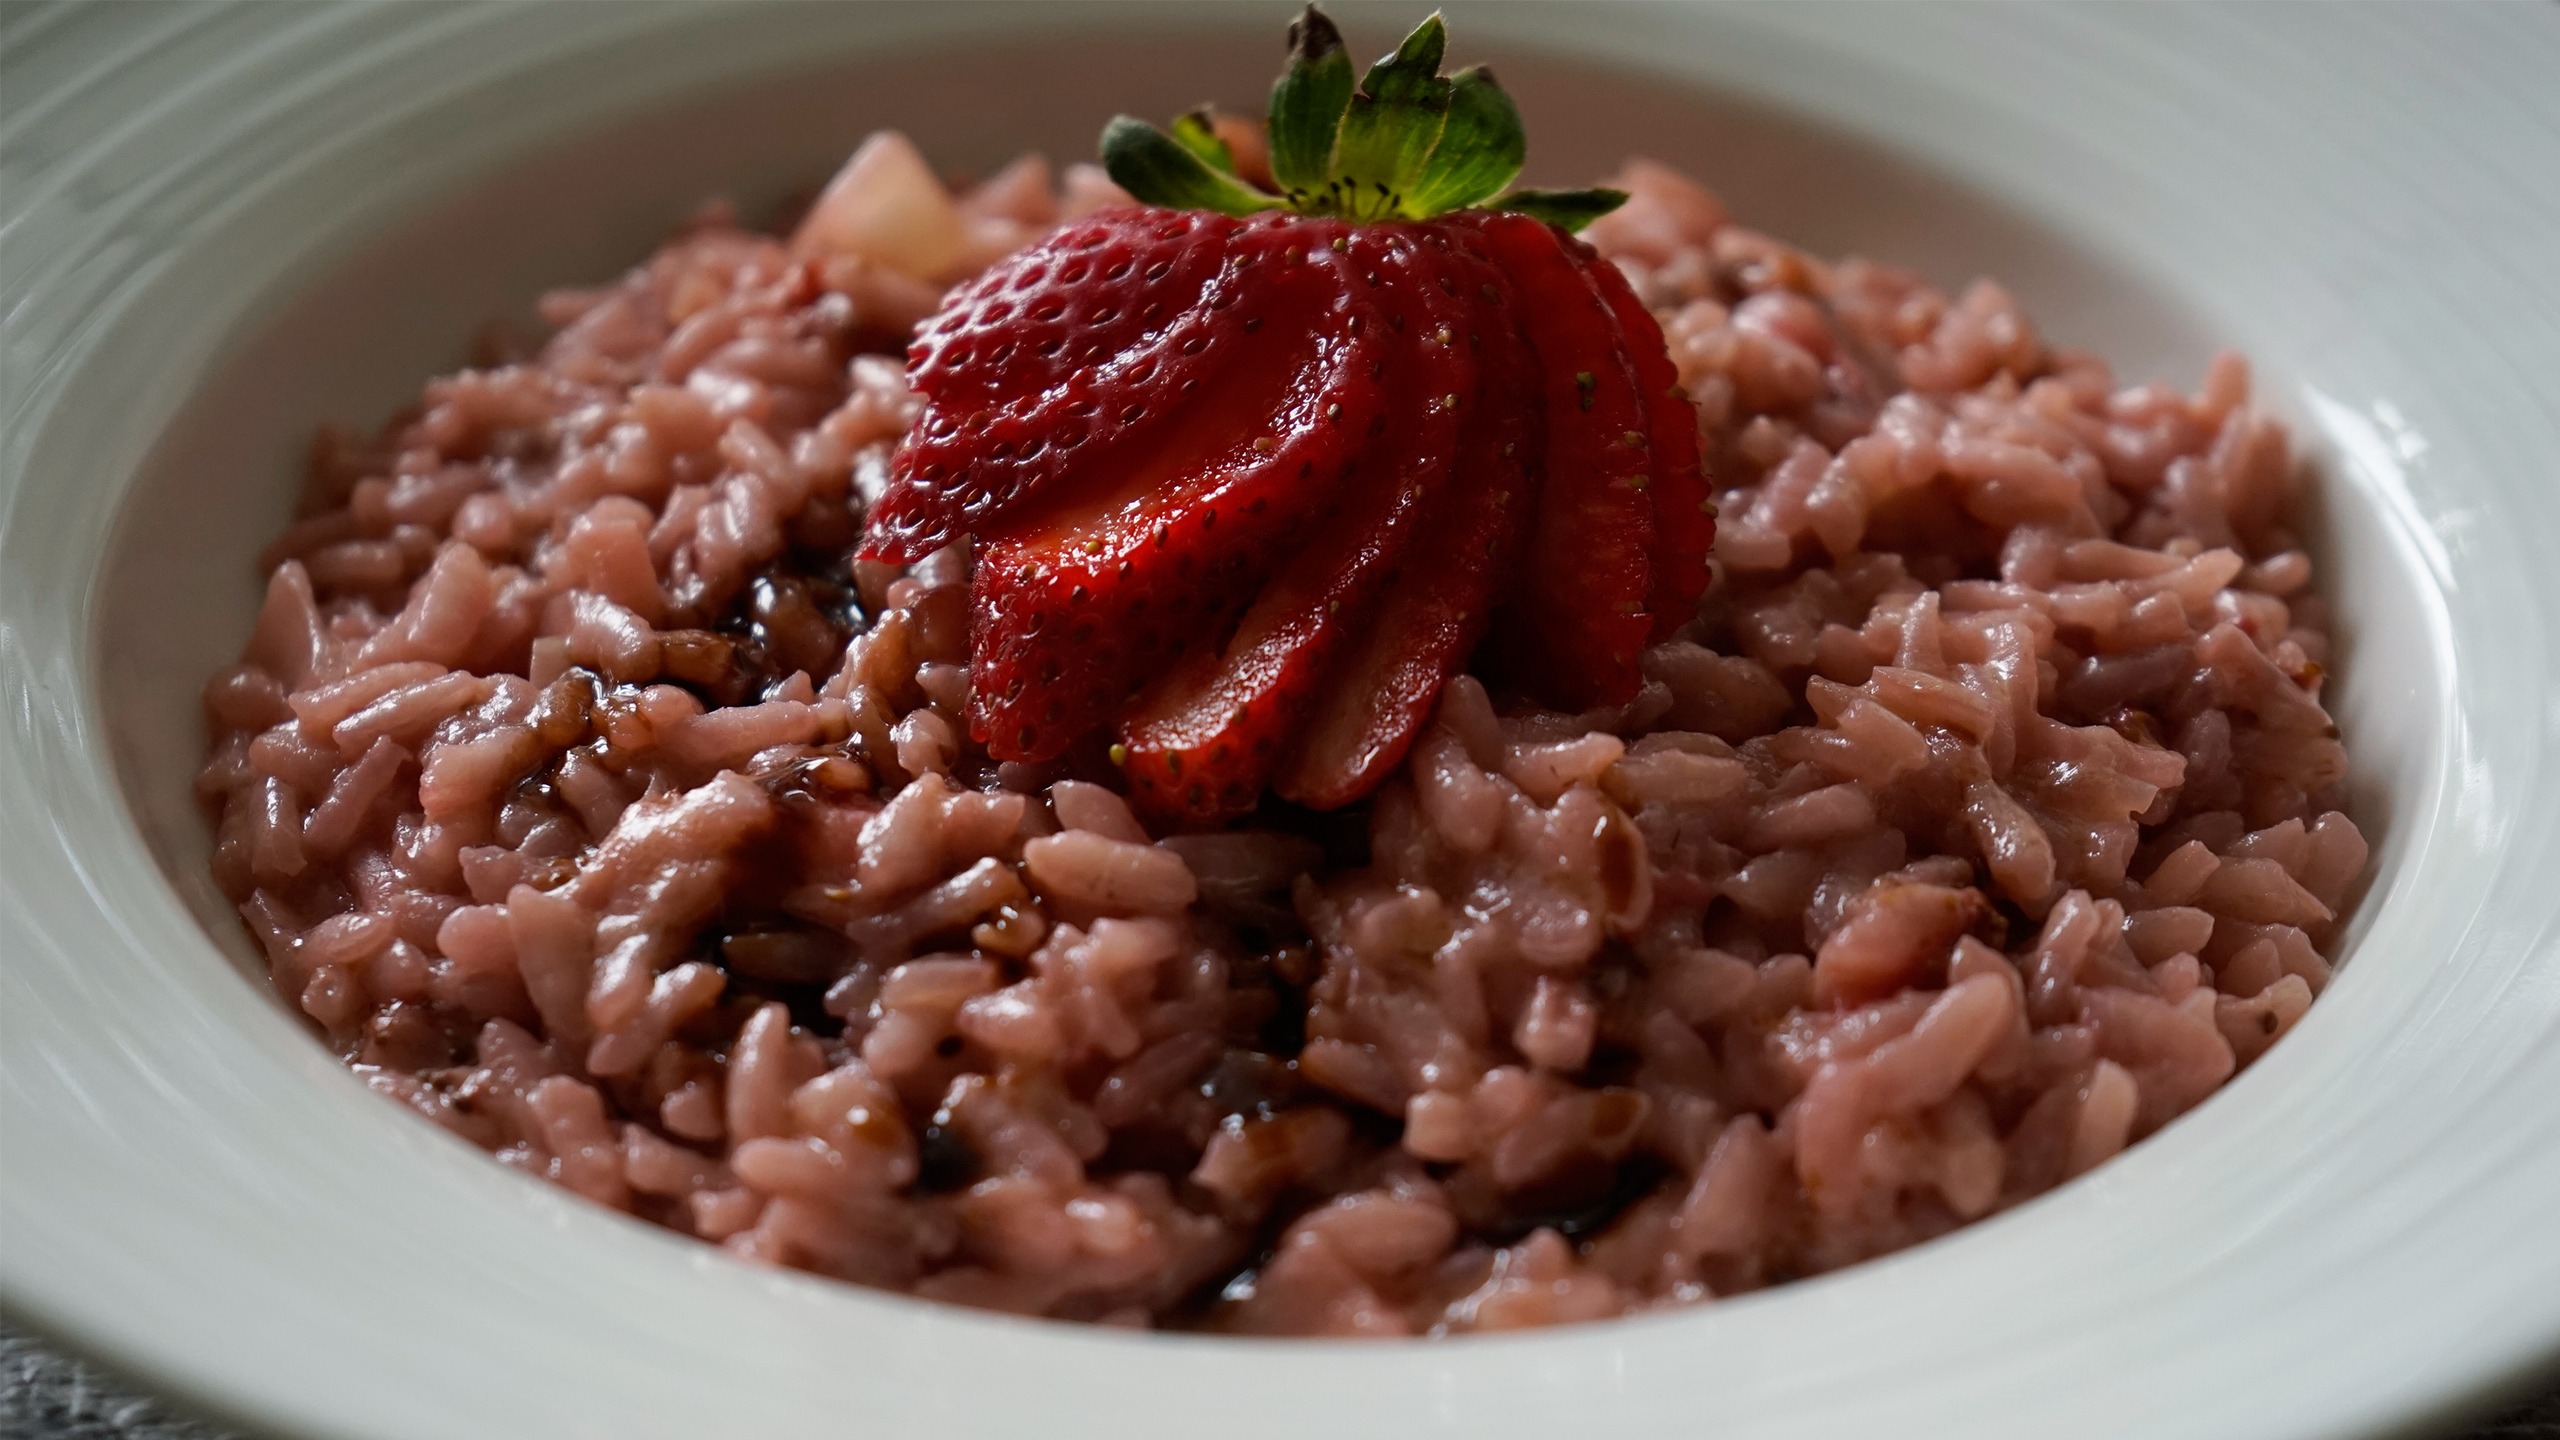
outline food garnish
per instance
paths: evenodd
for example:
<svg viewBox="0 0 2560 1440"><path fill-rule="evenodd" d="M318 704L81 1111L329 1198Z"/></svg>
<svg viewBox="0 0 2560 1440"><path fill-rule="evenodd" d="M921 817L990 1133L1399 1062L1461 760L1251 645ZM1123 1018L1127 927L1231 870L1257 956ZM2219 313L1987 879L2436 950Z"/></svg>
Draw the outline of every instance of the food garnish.
<svg viewBox="0 0 2560 1440"><path fill-rule="evenodd" d="M1142 205L1103 211L1013 255L955 291L910 349L911 382L926 404L868 521L863 557L907 564L965 536L973 539L970 726L995 759L1043 763L1107 736L1139 808L1163 824L1210 825L1251 810L1267 791L1321 809L1370 793L1409 748L1445 682L1474 656L1537 703L1575 710L1623 704L1636 692L1640 651L1688 621L1705 586L1713 523L1692 408L1681 394L1658 326L1614 267L1569 233L1624 199L1619 192L1514 190L1527 150L1518 111L1483 66L1441 76L1446 28L1434 14L1358 82L1332 22L1311 6L1290 30L1290 61L1270 100L1267 189L1246 178L1218 124L1198 111L1163 131L1123 115L1102 132L1106 169Z"/></svg>

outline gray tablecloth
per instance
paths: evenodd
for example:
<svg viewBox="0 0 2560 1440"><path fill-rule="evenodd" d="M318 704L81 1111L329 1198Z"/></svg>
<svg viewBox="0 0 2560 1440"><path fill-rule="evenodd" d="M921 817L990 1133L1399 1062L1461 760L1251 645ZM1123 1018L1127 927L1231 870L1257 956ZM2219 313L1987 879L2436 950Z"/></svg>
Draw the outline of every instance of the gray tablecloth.
<svg viewBox="0 0 2560 1440"><path fill-rule="evenodd" d="M130 1384L18 1334L0 1328L0 1440L249 1440L245 1435L179 1415ZM2560 1440L2560 1390L2466 1433L2460 1440Z"/></svg>

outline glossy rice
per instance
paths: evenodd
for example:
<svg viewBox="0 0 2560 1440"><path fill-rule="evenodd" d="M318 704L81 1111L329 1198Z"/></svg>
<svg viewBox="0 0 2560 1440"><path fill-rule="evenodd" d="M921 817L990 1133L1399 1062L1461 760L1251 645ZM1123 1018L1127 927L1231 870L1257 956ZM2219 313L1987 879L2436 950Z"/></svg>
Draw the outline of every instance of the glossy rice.
<svg viewBox="0 0 2560 1440"><path fill-rule="evenodd" d="M1996 283L1945 296L1886 264L1820 260L1730 222L1714 198L1660 165L1631 166L1632 203L1588 232L1658 312L1700 423L1721 510L1716 582L1694 625L1647 655L1643 692L1621 711L1545 714L1464 678L1375 801L1325 817L1273 806L1226 833L1157 837L1134 820L1107 764L992 765L967 736L966 548L901 571L846 559L913 406L896 354L947 282L1058 222L1060 191L1029 161L952 200L931 184L838 184L795 237L753 233L711 210L618 282L546 298L547 344L435 380L379 435L322 434L304 514L263 556L267 594L244 658L207 688L215 866L288 1000L371 1087L522 1170L753 1259L982 1307L1106 1323L1278 1334L1417 1335L1559 1323L1738 1293L1850 1264L1984 1218L2086 1171L2199 1103L2298 1023L2321 991L2367 847L2342 807L2347 758L2321 700L2327 616L2291 518L2303 474L2234 356L2213 361L2198 393L2118 384L2097 357L2051 346ZM1088 167L1062 187L1071 212L1114 198Z"/></svg>

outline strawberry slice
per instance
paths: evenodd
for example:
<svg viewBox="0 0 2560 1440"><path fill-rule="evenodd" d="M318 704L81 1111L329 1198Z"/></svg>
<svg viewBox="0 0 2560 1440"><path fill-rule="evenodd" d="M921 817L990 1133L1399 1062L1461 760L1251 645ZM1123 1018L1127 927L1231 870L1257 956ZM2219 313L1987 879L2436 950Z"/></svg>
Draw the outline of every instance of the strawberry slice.
<svg viewBox="0 0 2560 1440"><path fill-rule="evenodd" d="M1537 373L1524 341L1499 319L1479 328L1510 357L1487 360L1487 374L1497 377L1483 414L1467 434L1457 467L1460 482L1447 487L1425 527L1429 548L1398 574L1334 675L1331 685L1272 786L1283 797L1315 809L1333 809L1370 794L1403 759L1435 707L1440 691L1484 636L1497 584L1513 566L1523 545L1545 446ZM1495 284L1494 316L1514 314L1518 308L1507 284Z"/></svg>
<svg viewBox="0 0 2560 1440"><path fill-rule="evenodd" d="M1346 254L1376 296L1389 331L1405 343L1388 397L1401 423L1361 460L1347 494L1306 548L1272 577L1221 651L1206 651L1149 689L1122 726L1123 762L1132 798L1152 819L1174 827L1211 824L1250 811L1303 720L1332 662L1368 618L1378 593L1409 558L1419 519L1437 500L1452 472L1462 423L1474 423L1487 398L1479 325L1489 318L1471 298L1484 266L1457 253L1471 237L1409 224L1380 224L1352 232Z"/></svg>
<svg viewBox="0 0 2560 1440"><path fill-rule="evenodd" d="M1171 402L1197 389L1226 358L1221 336L1291 320L1269 308L1277 296L1250 283L1244 261L1287 244L1288 219L1122 210L1060 233L972 283L910 348L912 382L929 407L896 456L892 485L871 511L862 556L906 564L1039 498L1063 478L1117 463L1132 448L1157 443L1184 407Z"/></svg>
<svg viewBox="0 0 2560 1440"><path fill-rule="evenodd" d="M1652 640L1664 640L1695 617L1698 602L1710 582L1709 558L1715 533L1714 503L1702 466L1697 412L1682 389L1658 322L1638 297L1618 267L1576 241L1575 249L1584 253L1586 271L1610 307L1624 335L1637 386L1647 408L1652 466L1650 476L1656 544L1652 556L1652 590L1646 606L1653 614Z"/></svg>
<svg viewBox="0 0 2560 1440"><path fill-rule="evenodd" d="M962 413L1039 397L1157 337L1198 302L1225 266L1243 219L1202 212L1108 212L1056 232L952 293L941 312L920 328L908 354L911 385L937 405Z"/></svg>
<svg viewBox="0 0 2560 1440"><path fill-rule="evenodd" d="M1198 646L1226 633L1271 571L1306 540L1382 420L1387 330L1347 254L1349 228L1338 221L1274 216L1241 227L1228 269L1252 276L1251 303L1202 310L1222 336L1185 361L1223 350L1223 367L1204 364L1162 398L1171 419L1110 466L1085 465L1051 490L979 527L984 544L972 590L972 728L994 757L1045 761L1115 716L1136 690Z"/></svg>
<svg viewBox="0 0 2560 1440"><path fill-rule="evenodd" d="M1521 315L1542 372L1547 423L1543 485L1518 594L1510 601L1494 656L1548 702L1572 708L1624 703L1640 685L1639 656L1651 632L1653 521L1649 415L1627 354L1627 337L1569 236L1540 220L1513 213L1473 213L1455 218L1478 228L1522 295Z"/></svg>

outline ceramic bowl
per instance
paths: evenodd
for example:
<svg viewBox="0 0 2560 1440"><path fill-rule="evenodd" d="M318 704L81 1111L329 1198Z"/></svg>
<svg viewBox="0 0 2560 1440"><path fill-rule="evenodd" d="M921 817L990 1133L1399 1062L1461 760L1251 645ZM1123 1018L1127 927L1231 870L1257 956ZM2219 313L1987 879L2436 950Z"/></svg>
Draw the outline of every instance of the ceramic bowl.
<svg viewBox="0 0 2560 1440"><path fill-rule="evenodd" d="M2340 979L2294 1035L2209 1103L2087 1179L1949 1239L1826 1278L1672 1314L1507 1338L1359 1346L1136 1335L991 1317L750 1267L513 1174L361 1089L273 1000L203 866L197 687L240 646L256 594L251 556L289 512L301 445L319 419L373 422L544 286L610 275L710 193L756 209L817 180L871 126L900 125L952 168L984 167L1027 145L1079 157L1109 111L1168 115L1208 95L1251 105L1277 62L1275 6L996 5L22 8L0 19L0 873L0 1297L11 1316L262 1430L327 1437L1226 1435L2220 1436L2264 1440L2422 1429L2528 1376L2560 1334L2560 265L2560 24L2548 7L2212 9L1489 6L1453 16L1462 52L1496 58L1531 122L1534 179L1578 181L1642 150L1699 173L1760 229L1913 264L1943 283L1997 274L2055 336L2107 352L2122 373L2192 384L2214 346L2243 348L2323 472L2316 534L2343 641L2332 698L2357 763L2356 816L2378 843ZM1411 14L1348 10L1364 49Z"/></svg>

